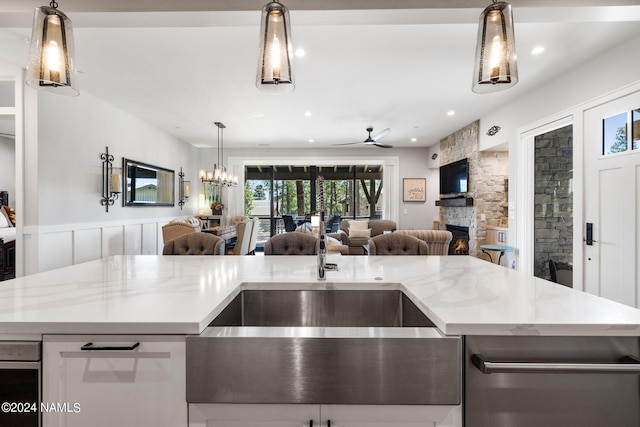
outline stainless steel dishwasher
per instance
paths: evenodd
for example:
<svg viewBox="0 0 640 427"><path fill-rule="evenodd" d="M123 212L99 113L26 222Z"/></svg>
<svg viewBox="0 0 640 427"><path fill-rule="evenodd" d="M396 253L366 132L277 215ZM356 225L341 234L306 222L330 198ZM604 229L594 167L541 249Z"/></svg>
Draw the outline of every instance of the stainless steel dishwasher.
<svg viewBox="0 0 640 427"><path fill-rule="evenodd" d="M467 336L465 340L465 360L464 427L530 427L551 426L574 427L600 427L605 426L636 427L640 424L640 362L637 358L640 352L638 337L551 337L529 336Z"/></svg>
<svg viewBox="0 0 640 427"><path fill-rule="evenodd" d="M41 341L0 341L0 426L23 427L37 427L41 425L40 409L41 391Z"/></svg>

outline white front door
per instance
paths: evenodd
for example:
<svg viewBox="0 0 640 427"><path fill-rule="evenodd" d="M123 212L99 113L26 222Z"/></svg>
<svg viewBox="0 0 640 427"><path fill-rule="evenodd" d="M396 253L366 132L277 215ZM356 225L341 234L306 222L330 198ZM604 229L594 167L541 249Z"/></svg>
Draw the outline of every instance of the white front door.
<svg viewBox="0 0 640 427"><path fill-rule="evenodd" d="M633 141L640 141L640 92L635 92L584 111L584 220L583 237L587 237L587 224L592 224L592 243L584 242L584 291L635 307L640 307L638 268L640 261L640 235L640 147L633 148ZM626 148L623 142L625 133L628 137ZM635 131L632 125L635 120Z"/></svg>

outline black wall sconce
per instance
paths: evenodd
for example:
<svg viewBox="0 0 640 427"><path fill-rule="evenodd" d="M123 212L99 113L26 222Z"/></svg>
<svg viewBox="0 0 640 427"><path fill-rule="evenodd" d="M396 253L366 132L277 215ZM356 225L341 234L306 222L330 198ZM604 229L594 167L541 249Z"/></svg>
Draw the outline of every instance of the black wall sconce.
<svg viewBox="0 0 640 427"><path fill-rule="evenodd" d="M178 204L181 210L190 197L190 181L185 181L185 176L181 166L179 174L178 172L179 182L178 189L179 193L178 198Z"/></svg>
<svg viewBox="0 0 640 427"><path fill-rule="evenodd" d="M109 153L109 149L107 145L105 153L101 153L100 157L102 161L102 190L101 205L106 207L106 212L110 211L108 206L112 206L119 196L121 189L121 173L119 173L117 167L114 173L113 163L114 157Z"/></svg>

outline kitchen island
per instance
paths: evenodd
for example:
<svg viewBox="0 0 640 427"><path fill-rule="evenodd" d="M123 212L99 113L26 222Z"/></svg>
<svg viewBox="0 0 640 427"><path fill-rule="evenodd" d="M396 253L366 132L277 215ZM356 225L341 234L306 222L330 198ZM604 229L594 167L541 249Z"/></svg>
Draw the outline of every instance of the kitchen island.
<svg viewBox="0 0 640 427"><path fill-rule="evenodd" d="M444 336L508 338L525 339L525 344L538 337L560 340L601 337L606 340L623 336L635 344L640 333L640 310L587 294L466 256L390 257L334 257L341 270L327 273L327 281L316 281L316 257L287 256L259 257L116 256L8 281L0 285L0 340L44 340L43 367L43 401L68 398L59 392L61 373L57 371L61 361L47 361L52 354L70 354L70 360L81 360L81 352L58 348L59 343L69 343L68 336L77 336L78 342L97 336L113 341L114 336L154 336L174 350L183 347L185 337L200 334L243 289L256 288L286 289L292 287L308 289L400 289L430 319ZM182 401L177 412L185 412L176 419L186 419L186 404ZM179 355L171 362L183 367L185 356ZM173 388L173 392L184 393L184 383ZM465 354L465 370L470 371L469 359ZM467 425L485 425L471 421L467 414ZM162 355L166 351L160 348L152 351ZM46 427L51 414L44 414ZM66 414L67 419L73 420L74 414ZM584 344L578 341L576 349ZM80 374L79 381L87 379Z"/></svg>

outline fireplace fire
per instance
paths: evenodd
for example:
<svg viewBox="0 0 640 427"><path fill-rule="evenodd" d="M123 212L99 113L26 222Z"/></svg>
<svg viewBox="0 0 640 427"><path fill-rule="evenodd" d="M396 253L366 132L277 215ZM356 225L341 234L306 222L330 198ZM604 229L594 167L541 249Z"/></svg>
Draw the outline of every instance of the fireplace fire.
<svg viewBox="0 0 640 427"><path fill-rule="evenodd" d="M469 227L459 226L447 224L446 229L452 233L453 237L449 247L448 255L469 255Z"/></svg>

